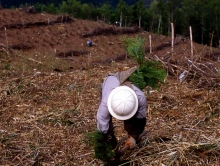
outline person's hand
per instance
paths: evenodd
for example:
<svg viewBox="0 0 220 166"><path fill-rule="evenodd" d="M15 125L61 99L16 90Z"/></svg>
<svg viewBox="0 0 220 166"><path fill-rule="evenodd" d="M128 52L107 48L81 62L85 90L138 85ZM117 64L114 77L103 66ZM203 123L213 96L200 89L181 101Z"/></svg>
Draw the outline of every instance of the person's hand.
<svg viewBox="0 0 220 166"><path fill-rule="evenodd" d="M128 150L129 148L130 150L135 148L136 144L136 140L131 136L129 136L129 137L125 143L125 146L129 146Z"/></svg>
<svg viewBox="0 0 220 166"><path fill-rule="evenodd" d="M117 140L113 132L106 134L104 134L104 139L106 143L112 147L112 149L115 149L117 145Z"/></svg>

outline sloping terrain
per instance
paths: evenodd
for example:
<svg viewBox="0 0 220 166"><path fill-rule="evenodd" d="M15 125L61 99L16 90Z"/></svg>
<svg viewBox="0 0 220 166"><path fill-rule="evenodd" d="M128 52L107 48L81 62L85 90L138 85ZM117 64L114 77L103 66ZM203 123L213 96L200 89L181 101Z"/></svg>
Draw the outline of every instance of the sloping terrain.
<svg viewBox="0 0 220 166"><path fill-rule="evenodd" d="M190 43L189 39L184 37L175 38L174 52L171 51L171 37L162 36L143 31L137 28L121 28L106 24L101 21L78 20L64 15L55 16L44 13L36 14L16 10L0 9L0 16L0 123L0 165L99 165L100 161L93 158L94 153L92 149L83 143L84 134L96 129L96 113L99 102L99 91L100 85L107 74L123 70L124 67L131 67L137 64L131 59L126 58L126 53L123 46L122 37L134 37L138 35L146 38L146 59L156 59L162 63L168 74L164 84L157 90L144 90L148 101L146 130L150 132L144 137L137 148L131 151L127 151L122 158L128 160L134 165L218 165L220 156L220 101L219 80L220 58L219 49L194 43L194 51L191 55ZM119 142L123 141L127 135L123 128L123 123L114 119L116 135ZM150 34L152 39L152 53L150 53L149 36ZM180 82L179 75L186 71L182 82ZM92 40L94 44L90 47L86 44L88 40Z"/></svg>

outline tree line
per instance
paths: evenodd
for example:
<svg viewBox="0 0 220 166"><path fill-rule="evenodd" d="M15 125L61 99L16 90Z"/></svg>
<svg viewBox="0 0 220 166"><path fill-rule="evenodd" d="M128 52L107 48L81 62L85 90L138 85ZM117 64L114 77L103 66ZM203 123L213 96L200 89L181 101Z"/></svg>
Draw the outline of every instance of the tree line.
<svg viewBox="0 0 220 166"><path fill-rule="evenodd" d="M114 8L110 3L106 2L96 6L90 3L82 3L78 0L66 0L57 5L53 3L44 4L40 3L34 4L35 8L37 12L45 12L53 14L67 14L75 18L82 19L96 20L98 19L110 24L114 24L116 20L119 22L121 27L137 26L147 31L164 35L169 35L171 30L170 23L173 23L175 27L175 35L182 35L186 37L190 36L189 35L189 26L193 27L192 28L193 34L193 40L198 43L211 45L216 47L220 45L220 28L220 0L166 0L168 1L160 0L153 0L147 7L144 0L139 0L133 5L129 5L123 0L119 0L119 2Z"/></svg>

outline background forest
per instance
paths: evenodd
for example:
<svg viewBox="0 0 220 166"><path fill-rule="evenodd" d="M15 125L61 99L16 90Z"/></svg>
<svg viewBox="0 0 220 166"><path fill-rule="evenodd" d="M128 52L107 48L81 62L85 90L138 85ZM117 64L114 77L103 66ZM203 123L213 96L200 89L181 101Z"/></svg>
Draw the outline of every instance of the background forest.
<svg viewBox="0 0 220 166"><path fill-rule="evenodd" d="M1 3L3 7L8 7L13 8L34 5L37 12L45 12L55 14L65 13L75 18L81 19L96 20L98 19L110 24L116 23L114 21L119 21L123 27L132 26L137 26L149 32L166 35L169 35L170 31L170 22L174 23L176 35L182 35L188 38L189 34L189 26L192 26L193 36L193 40L198 43L205 44L216 47L220 45L220 0L146 0L128 0L110 1L103 0L95 1L81 0L83 1L75 0L68 0L64 1L58 0L20 0L15 2L8 0L9 1L2 0Z"/></svg>

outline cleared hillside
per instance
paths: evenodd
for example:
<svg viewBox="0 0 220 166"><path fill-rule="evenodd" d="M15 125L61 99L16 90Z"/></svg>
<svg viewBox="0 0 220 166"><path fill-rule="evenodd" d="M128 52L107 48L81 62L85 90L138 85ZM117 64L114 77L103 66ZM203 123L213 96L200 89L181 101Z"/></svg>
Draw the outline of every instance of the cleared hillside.
<svg viewBox="0 0 220 166"><path fill-rule="evenodd" d="M84 134L94 130L96 126L96 113L98 106L100 85L107 74L120 71L125 67L131 67L137 64L132 59L126 58L126 53L121 40L123 36L132 37L139 35L146 38L145 48L146 52L146 59L156 59L162 63L168 74L164 84L156 90L144 90L148 101L146 130L149 131L147 136L142 139L140 143L134 150L128 151L120 159L127 160L134 165L218 165L220 157L220 126L219 122L220 112L220 79L218 74L220 67L219 49L209 47L194 43L194 54L191 55L190 43L189 39L181 37L175 38L174 53L171 52L171 37L154 34L135 28L119 28L97 21L77 20L64 15L32 14L21 11L2 9L0 13L0 119L0 165L100 165L100 161L94 159L94 150L83 143ZM123 127L123 122L114 119L117 139L122 144L127 135ZM180 84L179 75L187 70L186 76ZM152 38L152 53L150 53L149 36L150 34ZM89 39L93 41L93 46L88 47L86 43Z"/></svg>

